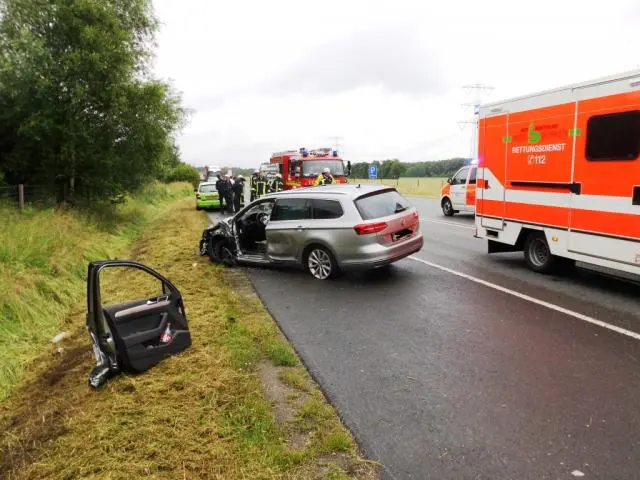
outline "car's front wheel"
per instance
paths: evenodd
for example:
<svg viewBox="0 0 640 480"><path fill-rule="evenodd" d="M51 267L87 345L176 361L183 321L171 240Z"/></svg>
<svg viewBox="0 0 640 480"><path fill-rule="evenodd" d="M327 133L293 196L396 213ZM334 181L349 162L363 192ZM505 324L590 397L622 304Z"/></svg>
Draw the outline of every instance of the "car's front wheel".
<svg viewBox="0 0 640 480"><path fill-rule="evenodd" d="M441 205L442 209L444 215L449 217L453 216L455 212L453 208L453 206L450 199L445 197L442 201Z"/></svg>
<svg viewBox="0 0 640 480"><path fill-rule="evenodd" d="M235 247L229 239L223 239L216 243L216 256L219 262L226 266L231 267L236 265L236 254Z"/></svg>
<svg viewBox="0 0 640 480"><path fill-rule="evenodd" d="M306 257L306 267L313 277L320 280L325 280L335 276L338 272L338 268L335 259L329 250L321 246L312 246Z"/></svg>

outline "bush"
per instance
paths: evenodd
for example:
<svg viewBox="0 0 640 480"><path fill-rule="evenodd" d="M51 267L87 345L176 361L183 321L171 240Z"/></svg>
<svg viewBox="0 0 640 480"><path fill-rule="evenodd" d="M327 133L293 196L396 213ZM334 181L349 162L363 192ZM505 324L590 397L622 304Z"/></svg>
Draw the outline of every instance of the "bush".
<svg viewBox="0 0 640 480"><path fill-rule="evenodd" d="M170 169L165 176L164 181L168 183L175 182L181 182L183 181L191 183L196 189L201 180L198 170L193 166L185 163L181 163L174 168Z"/></svg>

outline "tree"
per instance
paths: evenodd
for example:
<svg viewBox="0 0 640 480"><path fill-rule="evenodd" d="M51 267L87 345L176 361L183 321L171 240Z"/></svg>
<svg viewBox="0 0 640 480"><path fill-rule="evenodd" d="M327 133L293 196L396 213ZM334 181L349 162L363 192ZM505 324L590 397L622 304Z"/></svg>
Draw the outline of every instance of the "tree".
<svg viewBox="0 0 640 480"><path fill-rule="evenodd" d="M361 162L352 164L352 177L357 179L362 178L368 178L368 169L370 165L376 165L378 168L378 178L382 178L415 177L447 177L452 175L465 164L466 159L460 158L452 158L454 159L439 160L422 162L408 163L402 162L398 159L386 160L382 162L376 161L369 163L363 163Z"/></svg>
<svg viewBox="0 0 640 480"><path fill-rule="evenodd" d="M189 164L184 163L180 162L179 164L169 170L163 179L167 182L172 182L183 181L191 183L196 189L201 181L200 173L197 168Z"/></svg>
<svg viewBox="0 0 640 480"><path fill-rule="evenodd" d="M158 23L153 14L150 0L0 0L0 167L11 181L48 184L52 189L64 185L72 197L74 191L90 197L107 197L134 190L178 163L180 157L172 137L185 117L178 95L166 84L151 77L148 67Z"/></svg>

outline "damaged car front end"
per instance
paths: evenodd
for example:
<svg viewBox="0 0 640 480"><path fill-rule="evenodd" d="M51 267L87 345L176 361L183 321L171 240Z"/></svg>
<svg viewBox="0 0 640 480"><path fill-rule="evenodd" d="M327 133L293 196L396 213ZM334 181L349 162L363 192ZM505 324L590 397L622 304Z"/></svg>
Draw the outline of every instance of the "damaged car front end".
<svg viewBox="0 0 640 480"><path fill-rule="evenodd" d="M228 266L233 266L237 261L237 254L238 250L233 227L233 216L219 221L218 223L208 228L204 231L200 240L199 250L201 255L208 255L213 262L224 264Z"/></svg>

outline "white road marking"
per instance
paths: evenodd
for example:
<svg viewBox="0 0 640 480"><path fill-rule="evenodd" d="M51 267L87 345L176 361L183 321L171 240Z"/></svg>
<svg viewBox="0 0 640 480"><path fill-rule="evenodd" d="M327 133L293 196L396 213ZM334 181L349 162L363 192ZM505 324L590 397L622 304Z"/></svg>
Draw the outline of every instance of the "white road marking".
<svg viewBox="0 0 640 480"><path fill-rule="evenodd" d="M565 308L540 299L535 298L484 280L416 257L410 255L409 259L422 263L426 265L488 287L530 302L573 317L583 321L612 331L635 339L640 341L640 333L635 332L613 325L583 314Z"/></svg>
<svg viewBox="0 0 640 480"><path fill-rule="evenodd" d="M432 223L443 224L460 228L469 229L473 230L475 227L470 226L461 224L454 222L438 220L435 220L421 217L420 220L422 222L428 222Z"/></svg>

